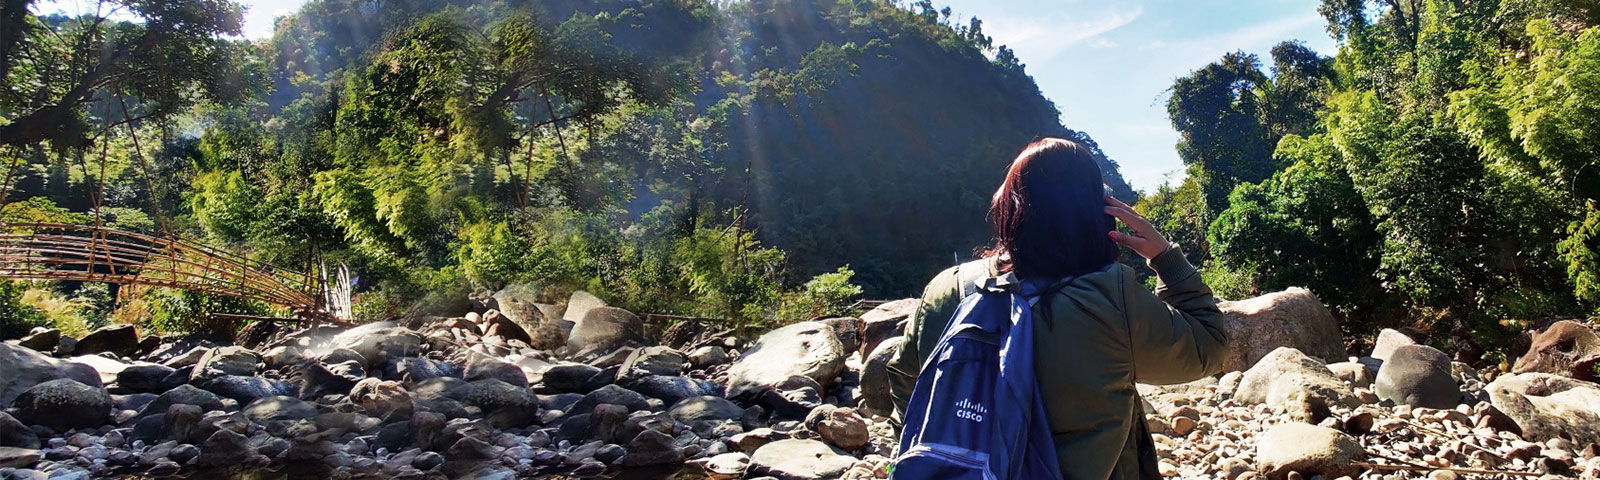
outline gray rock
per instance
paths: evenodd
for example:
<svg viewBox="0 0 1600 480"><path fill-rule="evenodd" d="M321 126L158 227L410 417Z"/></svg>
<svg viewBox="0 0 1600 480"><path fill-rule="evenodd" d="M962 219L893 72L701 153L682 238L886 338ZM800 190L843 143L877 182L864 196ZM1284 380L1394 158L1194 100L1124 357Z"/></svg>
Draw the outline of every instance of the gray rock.
<svg viewBox="0 0 1600 480"><path fill-rule="evenodd" d="M1403 333L1393 329L1384 328L1380 332L1375 341L1373 350L1370 357L1382 361L1387 361L1395 350L1403 346L1416 345L1415 340Z"/></svg>
<svg viewBox="0 0 1600 480"><path fill-rule="evenodd" d="M236 432L228 430L220 430L208 437L201 446L201 453L195 460L195 465L202 468L211 468L246 465L264 460L260 455L256 453L246 437Z"/></svg>
<svg viewBox="0 0 1600 480"><path fill-rule="evenodd" d="M228 346L211 349L196 365L191 375L191 382L225 375L242 376L246 377L255 375L262 360L260 356L253 351L237 346Z"/></svg>
<svg viewBox="0 0 1600 480"><path fill-rule="evenodd" d="M766 475L785 480L815 480L836 479L857 462L855 458L836 448L816 440L786 439L771 442L757 448L752 456L749 471L750 475Z"/></svg>
<svg viewBox="0 0 1600 480"><path fill-rule="evenodd" d="M496 379L521 388L527 388L529 384L525 373L520 367L485 355L473 355L466 366L463 378L469 382L487 379Z"/></svg>
<svg viewBox="0 0 1600 480"><path fill-rule="evenodd" d="M1316 423L1330 414L1331 406L1355 407L1361 403L1348 386L1319 361L1308 357L1293 348L1281 347L1263 358L1243 374L1234 395L1236 401L1247 404L1265 404L1286 410L1298 419Z"/></svg>
<svg viewBox="0 0 1600 480"><path fill-rule="evenodd" d="M301 365L307 361L305 349L295 345L284 345L271 348L262 355L262 360L268 368L277 369Z"/></svg>
<svg viewBox="0 0 1600 480"><path fill-rule="evenodd" d="M583 318L593 309L608 306L604 301L585 291L579 290L572 293L567 302L566 307L561 316L562 319L575 325L582 322Z"/></svg>
<svg viewBox="0 0 1600 480"><path fill-rule="evenodd" d="M1279 347L1290 347L1325 362L1344 358L1344 346L1341 332L1336 319L1315 295L1302 288L1295 287L1282 291L1244 300L1219 302L1219 307L1224 314L1231 347L1229 354L1223 361L1223 371L1246 370Z"/></svg>
<svg viewBox="0 0 1600 480"><path fill-rule="evenodd" d="M745 413L743 408L732 402L720 397L707 395L697 397L687 398L674 404L668 411L672 418L680 422L691 425L695 425L702 422L740 421Z"/></svg>
<svg viewBox="0 0 1600 480"><path fill-rule="evenodd" d="M683 462L684 452L677 446L673 437L654 430L644 430L627 443L627 453L621 460L622 466L631 467L677 464Z"/></svg>
<svg viewBox="0 0 1600 480"><path fill-rule="evenodd" d="M1521 429L1523 438L1534 441L1545 441L1555 438L1562 438L1584 445L1600 443L1600 385L1553 374L1538 373L1504 374L1489 384L1487 388L1493 407L1511 419Z"/></svg>
<svg viewBox="0 0 1600 480"><path fill-rule="evenodd" d="M518 428L531 424L538 414L538 398L526 388L517 387L496 379L487 379L468 383L447 393L452 398L481 409L490 423L499 428Z"/></svg>
<svg viewBox="0 0 1600 480"><path fill-rule="evenodd" d="M724 392L721 386L713 382L688 377L652 375L628 379L617 384L651 398L660 399L666 405L672 405L687 398L709 395L720 395Z"/></svg>
<svg viewBox="0 0 1600 480"><path fill-rule="evenodd" d="M12 404L17 420L30 425L43 425L59 430L97 427L107 423L113 404L110 396L102 387L86 385L70 379L58 379L37 384L22 393Z"/></svg>
<svg viewBox="0 0 1600 480"><path fill-rule="evenodd" d="M37 449L42 445L36 433L6 412L0 410L0 447L14 447L32 449Z"/></svg>
<svg viewBox="0 0 1600 480"><path fill-rule="evenodd" d="M164 392L141 409L141 415L164 414L172 404L180 404L195 405L206 411L220 410L224 408L220 397L213 393L185 384Z"/></svg>
<svg viewBox="0 0 1600 480"><path fill-rule="evenodd" d="M1421 345L1406 345L1394 349L1379 371L1373 385L1373 391L1379 398L1410 406L1440 409L1454 408L1460 401L1460 391L1451 374L1451 362L1447 355L1432 347Z"/></svg>
<svg viewBox="0 0 1600 480"><path fill-rule="evenodd" d="M1269 479L1280 480L1288 478L1291 472L1296 472L1306 478L1321 475L1324 479L1357 475L1362 469L1353 463L1364 458L1365 452L1354 438L1346 434L1330 428L1294 422L1287 422L1270 427L1257 442L1257 463L1260 469Z"/></svg>
<svg viewBox="0 0 1600 480"><path fill-rule="evenodd" d="M392 322L373 322L341 333L330 340L330 347L349 349L359 354L364 361L363 365L368 368L383 364L390 358L414 357L423 352L427 344L424 337L415 331L398 326Z"/></svg>
<svg viewBox="0 0 1600 480"><path fill-rule="evenodd" d="M716 455L708 459L703 468L711 478L743 478L746 471L750 465L751 459L748 454L741 452L730 452Z"/></svg>
<svg viewBox="0 0 1600 480"><path fill-rule="evenodd" d="M1372 373L1365 365L1358 362L1348 362L1343 362L1328 364L1326 367L1337 377L1349 384L1353 387L1360 388L1370 387L1374 381Z"/></svg>
<svg viewBox="0 0 1600 480"><path fill-rule="evenodd" d="M32 449L9 447L0 447L0 468L21 468L32 467L40 461L41 457L41 451L36 449Z"/></svg>
<svg viewBox="0 0 1600 480"><path fill-rule="evenodd" d="M490 329L499 332L509 331L513 334L501 334L507 338L517 338L518 333L526 341L537 348L542 347L558 346L565 341L564 335L554 335L562 338L534 341L534 335L550 335L555 332L540 333L541 327L549 321L538 307L539 288L526 284L512 284L495 293L493 297L498 307L498 316L484 315L491 325ZM502 316L504 320L488 318ZM509 321L509 325L498 324Z"/></svg>
<svg viewBox="0 0 1600 480"><path fill-rule="evenodd" d="M250 419L258 423L286 420L299 420L313 418L318 414L317 409L312 405L297 398L286 396L275 396L260 399L250 403L243 409L243 413Z"/></svg>
<svg viewBox="0 0 1600 480"><path fill-rule="evenodd" d="M550 393L586 393L600 386L591 384L592 377L601 372L601 368L579 363L562 363L550 367L544 370L540 384L543 391Z"/></svg>
<svg viewBox="0 0 1600 480"><path fill-rule="evenodd" d="M62 335L58 329L50 328L37 328L33 332L19 341L18 345L40 352L51 352L60 342Z"/></svg>
<svg viewBox="0 0 1600 480"><path fill-rule="evenodd" d="M72 353L76 355L92 355L100 353L109 352L122 357L130 357L136 354L139 346L139 339L135 327L131 325L115 325L100 328L93 331L78 340Z"/></svg>
<svg viewBox="0 0 1600 480"><path fill-rule="evenodd" d="M860 352L864 358L870 355L882 342L891 338L903 336L903 326L912 314L921 306L921 300L917 298L906 298L885 303L861 315L860 319L865 323L862 345Z"/></svg>
<svg viewBox="0 0 1600 480"><path fill-rule="evenodd" d="M176 369L195 365L213 348L205 346L198 346L190 349L181 354L172 357L162 362L162 364Z"/></svg>
<svg viewBox="0 0 1600 480"><path fill-rule="evenodd" d="M567 414L577 414L588 413L593 410L596 405L605 404L620 405L626 407L631 411L645 410L649 408L649 402L645 396L641 394L617 385L608 385L585 395L567 410Z"/></svg>
<svg viewBox="0 0 1600 480"><path fill-rule="evenodd" d="M729 369L728 397L741 398L753 395L760 395L788 381L791 376L806 376L825 386L833 383L844 367L845 352L833 329L822 322L801 322L774 330L760 337Z"/></svg>
<svg viewBox="0 0 1600 480"><path fill-rule="evenodd" d="M416 383L435 378L460 376L464 373L464 369L457 365L447 362L423 358L409 357L396 360L393 368L396 379L406 382Z"/></svg>
<svg viewBox="0 0 1600 480"><path fill-rule="evenodd" d="M320 362L312 362L307 364L301 373L300 382L301 395L306 398L315 398L325 395L346 395L354 385L363 376L336 372ZM352 361L340 365L349 365L359 368L359 364ZM340 372L350 372L351 368L342 368Z"/></svg>
<svg viewBox="0 0 1600 480"><path fill-rule="evenodd" d="M860 391L861 400L859 406L865 414L888 416L893 412L894 407L891 383L893 378L888 366L893 357L898 354L905 341L904 336L897 336L882 341L866 358L862 369Z"/></svg>
<svg viewBox="0 0 1600 480"><path fill-rule="evenodd" d="M175 387L180 384L167 379L176 370L165 365L155 364L138 364L127 367L116 375L116 385L128 391L143 393L160 393Z"/></svg>
<svg viewBox="0 0 1600 480"><path fill-rule="evenodd" d="M675 376L681 375L688 366L688 357L683 353L670 347L658 346L636 348L621 366L620 377L630 377L648 375Z"/></svg>
<svg viewBox="0 0 1600 480"><path fill-rule="evenodd" d="M0 377L0 405L9 405L18 396L28 389L42 382L59 379L72 379L89 386L102 386L98 372L85 365L58 361L36 351L6 343L0 343L0 372L5 372Z"/></svg>
<svg viewBox="0 0 1600 480"><path fill-rule="evenodd" d="M243 405L248 404L258 399L282 395L294 396L298 394L297 388L285 382L270 380L264 378L251 376L224 375L207 379L197 384L200 388L216 394L221 397L232 399Z"/></svg>
<svg viewBox="0 0 1600 480"><path fill-rule="evenodd" d="M871 440L866 420L858 415L850 408L842 408L825 404L816 408L807 416L805 423L807 428L816 432L828 443L848 451L857 450L869 444Z"/></svg>
<svg viewBox="0 0 1600 480"><path fill-rule="evenodd" d="M574 357L581 358L597 356L624 346L637 345L644 342L642 321L634 314L620 308L601 306L589 310L582 319L575 324L567 341L567 347L574 352Z"/></svg>
<svg viewBox="0 0 1600 480"><path fill-rule="evenodd" d="M714 366L726 364L730 359L727 349L720 346L710 345L712 346L702 346L689 353L689 361L692 368L699 369L708 369Z"/></svg>

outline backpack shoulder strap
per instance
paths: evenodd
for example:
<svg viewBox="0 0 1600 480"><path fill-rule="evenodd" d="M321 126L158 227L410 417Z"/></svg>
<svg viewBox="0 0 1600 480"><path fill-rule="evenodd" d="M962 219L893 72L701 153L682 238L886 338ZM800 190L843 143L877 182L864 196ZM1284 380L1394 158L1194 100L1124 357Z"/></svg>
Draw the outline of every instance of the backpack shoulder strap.
<svg viewBox="0 0 1600 480"><path fill-rule="evenodd" d="M985 258L975 260L960 264L957 268L957 272L959 291L959 298L964 299L973 294L978 293L978 282L990 276L989 265L989 259Z"/></svg>

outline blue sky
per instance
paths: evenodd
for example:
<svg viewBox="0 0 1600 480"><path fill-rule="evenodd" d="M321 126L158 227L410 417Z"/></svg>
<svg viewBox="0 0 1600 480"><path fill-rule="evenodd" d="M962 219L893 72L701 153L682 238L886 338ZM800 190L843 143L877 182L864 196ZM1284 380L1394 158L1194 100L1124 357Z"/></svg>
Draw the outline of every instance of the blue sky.
<svg viewBox="0 0 1600 480"><path fill-rule="evenodd" d="M1181 179L1183 167L1174 150L1178 135L1171 127L1165 112L1166 90L1173 81L1235 49L1260 54L1268 64L1267 51L1281 40L1298 39L1325 56L1337 51L1316 11L1318 0L1132 0L1110 1L1060 0L936 0L936 5L951 7L960 24L975 15L984 21L984 30L998 43L1012 47L1047 97L1056 102L1066 126L1089 133L1109 156L1121 165L1123 174L1136 189L1152 189L1167 179ZM247 7L245 37L269 37L275 17L296 10L305 0L242 0ZM94 4L87 0L56 0L43 2L36 9L46 12Z"/></svg>

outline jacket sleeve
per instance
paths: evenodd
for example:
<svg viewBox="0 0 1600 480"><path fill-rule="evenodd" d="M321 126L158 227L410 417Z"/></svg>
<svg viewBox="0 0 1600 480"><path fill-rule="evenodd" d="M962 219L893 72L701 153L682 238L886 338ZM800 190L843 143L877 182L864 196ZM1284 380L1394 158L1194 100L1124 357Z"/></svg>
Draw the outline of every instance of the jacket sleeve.
<svg viewBox="0 0 1600 480"><path fill-rule="evenodd" d="M904 325L904 341L888 363L889 385L895 409L892 419L897 423L907 407L923 362L925 344L938 340L926 338L928 334L936 336L944 329L944 325L936 320L936 325L929 325L929 317L937 319L941 312L948 310L952 288L957 282L958 268L952 268L938 274L926 286L919 305ZM950 313L943 313L947 320ZM930 328L938 329L929 333Z"/></svg>
<svg viewBox="0 0 1600 480"><path fill-rule="evenodd" d="M1229 349L1229 339L1217 301L1194 267L1188 263L1180 249L1176 245L1147 262L1157 274L1158 286L1153 294L1140 285L1131 271L1126 272L1123 283L1124 302L1133 353L1135 378L1137 382L1153 384L1173 384L1193 381L1218 372Z"/></svg>

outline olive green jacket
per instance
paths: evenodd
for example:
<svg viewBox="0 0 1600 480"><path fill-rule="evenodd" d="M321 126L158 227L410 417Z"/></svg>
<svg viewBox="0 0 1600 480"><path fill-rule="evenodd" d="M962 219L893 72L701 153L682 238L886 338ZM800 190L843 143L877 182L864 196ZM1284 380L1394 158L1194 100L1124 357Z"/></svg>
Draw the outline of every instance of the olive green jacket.
<svg viewBox="0 0 1600 480"><path fill-rule="evenodd" d="M1033 306L1035 335L1035 369L1062 471L1067 479L1147 478L1156 476L1154 452L1134 383L1169 384L1188 382L1219 372L1229 344L1222 315L1208 286L1176 246L1148 262L1160 281L1154 294L1142 285L1133 269L1120 263L1074 279ZM889 365L897 418L902 416L924 359L920 353L932 351L960 301L960 265L941 272L926 286L921 305L906 325L904 346ZM986 266L994 276L993 262L973 262L964 267Z"/></svg>

